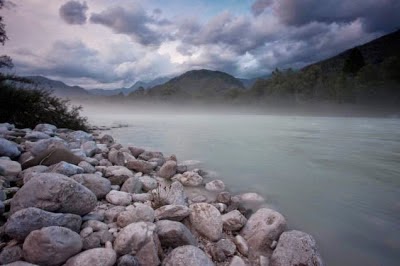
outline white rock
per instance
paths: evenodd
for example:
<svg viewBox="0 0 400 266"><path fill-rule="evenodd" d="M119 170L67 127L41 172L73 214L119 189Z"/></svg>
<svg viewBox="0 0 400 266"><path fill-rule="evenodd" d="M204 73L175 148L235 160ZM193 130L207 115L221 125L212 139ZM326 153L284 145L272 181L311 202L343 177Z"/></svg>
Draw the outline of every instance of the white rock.
<svg viewBox="0 0 400 266"><path fill-rule="evenodd" d="M131 194L125 192L113 190L106 195L106 200L111 203L115 205L125 206L130 204L132 202L132 198Z"/></svg>

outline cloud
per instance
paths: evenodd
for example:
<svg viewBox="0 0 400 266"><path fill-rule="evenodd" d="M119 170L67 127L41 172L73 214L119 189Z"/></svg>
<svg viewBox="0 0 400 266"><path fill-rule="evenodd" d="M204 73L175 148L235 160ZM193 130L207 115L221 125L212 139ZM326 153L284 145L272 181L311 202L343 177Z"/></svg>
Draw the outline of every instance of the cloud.
<svg viewBox="0 0 400 266"><path fill-rule="evenodd" d="M69 1L62 5L59 10L59 13L61 17L66 23L71 24L81 25L86 23L87 19L86 13L88 9L86 2L80 3L82 2L74 1Z"/></svg>
<svg viewBox="0 0 400 266"><path fill-rule="evenodd" d="M251 12L252 10L253 15L257 16L264 12L264 10L268 7L269 7L273 4L273 0L256 0L251 7Z"/></svg>

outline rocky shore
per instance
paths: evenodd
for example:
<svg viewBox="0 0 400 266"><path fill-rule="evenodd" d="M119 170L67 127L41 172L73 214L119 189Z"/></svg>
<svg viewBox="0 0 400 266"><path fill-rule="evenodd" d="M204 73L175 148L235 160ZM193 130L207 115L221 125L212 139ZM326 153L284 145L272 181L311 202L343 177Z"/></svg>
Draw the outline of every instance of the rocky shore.
<svg viewBox="0 0 400 266"><path fill-rule="evenodd" d="M48 124L39 124L33 129L16 129L12 124L0 124L0 213L1 217L0 244L0 265L65 265L69 266L88 265L123 266L146 265L180 265L189 266L226 265L234 266L249 265L285 266L290 265L323 265L313 237L301 231L288 230L284 216L276 211L262 206L265 200L259 195L251 192L233 196L221 180L216 179L214 174L198 167L195 161L179 162L175 155L167 156L158 151L147 151L141 148L131 146L125 147L115 142L112 136L58 128Z"/></svg>

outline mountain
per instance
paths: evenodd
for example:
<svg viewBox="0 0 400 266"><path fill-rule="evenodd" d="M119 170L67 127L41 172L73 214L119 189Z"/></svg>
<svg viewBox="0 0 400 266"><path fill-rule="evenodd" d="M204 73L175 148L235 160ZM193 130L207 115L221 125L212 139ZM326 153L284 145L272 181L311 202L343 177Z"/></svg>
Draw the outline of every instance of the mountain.
<svg viewBox="0 0 400 266"><path fill-rule="evenodd" d="M194 70L186 72L179 76L174 78L163 84L155 86L143 92L147 97L154 98L183 98L187 99L194 98L198 99L207 98L219 97L231 92L232 91L243 91L245 88L241 81L226 73L219 71L214 71L204 69L200 70ZM138 92L131 95L138 96Z"/></svg>
<svg viewBox="0 0 400 266"><path fill-rule="evenodd" d="M29 80L33 81L33 84L38 86L38 88L52 91L54 95L61 97L76 97L87 96L89 95L87 91L83 88L78 86L70 86L60 81L54 80L41 76L26 76L25 78L29 79Z"/></svg>
<svg viewBox="0 0 400 266"><path fill-rule="evenodd" d="M147 89L164 83L170 79L169 77L160 77L155 79L148 82L138 81L128 88L108 89L94 89L88 90L89 93L94 95L109 96L113 96L117 95L121 93L126 96L127 95L135 91L141 87L145 89Z"/></svg>

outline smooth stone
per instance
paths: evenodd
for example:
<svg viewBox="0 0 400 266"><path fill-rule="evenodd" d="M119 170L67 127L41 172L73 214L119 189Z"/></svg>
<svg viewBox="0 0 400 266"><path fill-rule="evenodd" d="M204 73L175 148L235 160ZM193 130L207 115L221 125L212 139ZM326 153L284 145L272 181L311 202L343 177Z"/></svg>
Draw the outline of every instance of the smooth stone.
<svg viewBox="0 0 400 266"><path fill-rule="evenodd" d="M229 265L230 266L246 266L246 264L243 260L243 259L238 256L234 256L231 261Z"/></svg>
<svg viewBox="0 0 400 266"><path fill-rule="evenodd" d="M128 157L130 156L126 153L125 152L114 149L111 149L108 154L108 159L112 164L120 166L125 166L126 162L127 164L128 158L133 160L136 159L132 156Z"/></svg>
<svg viewBox="0 0 400 266"><path fill-rule="evenodd" d="M155 163L156 167L160 167L166 162L164 158L153 158L149 160L148 161L148 162L153 163Z"/></svg>
<svg viewBox="0 0 400 266"><path fill-rule="evenodd" d="M247 223L247 219L237 210L233 210L235 211L232 211L221 216L222 219L223 225L224 230L231 231L237 231L241 229Z"/></svg>
<svg viewBox="0 0 400 266"><path fill-rule="evenodd" d="M143 184L142 183L138 177L132 176L133 177L129 177L123 184L121 188L121 191L129 193L140 193L142 189Z"/></svg>
<svg viewBox="0 0 400 266"><path fill-rule="evenodd" d="M234 243L236 244L237 249L242 255L247 256L248 254L249 248L247 242L241 235L237 235L234 239Z"/></svg>
<svg viewBox="0 0 400 266"><path fill-rule="evenodd" d="M158 186L157 180L149 176L145 175L144 176L140 176L139 179L141 182L143 186L142 187L143 191L147 192L157 188Z"/></svg>
<svg viewBox="0 0 400 266"><path fill-rule="evenodd" d="M200 167L202 163L200 161L194 160L185 160L187 161L182 161L182 162L178 164L178 168L180 166L184 166L186 169L186 171L192 171Z"/></svg>
<svg viewBox="0 0 400 266"><path fill-rule="evenodd" d="M77 214L82 216L92 211L95 207L97 203L97 199L93 192L75 181L65 176L57 174L38 174L38 175L25 184L14 196L11 202L10 213L12 214L22 209L30 207L36 207L47 211L54 212L68 213Z"/></svg>
<svg viewBox="0 0 400 266"><path fill-rule="evenodd" d="M116 206L109 209L104 212L104 222L108 224L111 223L116 222L117 220L118 215L122 212L125 211L125 207L121 206Z"/></svg>
<svg viewBox="0 0 400 266"><path fill-rule="evenodd" d="M240 195L239 194L240 199L243 204L260 204L265 202L265 199L260 195L257 193L251 192L249 193L244 193Z"/></svg>
<svg viewBox="0 0 400 266"><path fill-rule="evenodd" d="M216 244L216 246L222 250L227 257L233 256L236 250L236 246L231 240L227 239L220 239Z"/></svg>
<svg viewBox="0 0 400 266"><path fill-rule="evenodd" d="M157 230L156 230L162 246L169 248L170 247L175 248L179 246L190 245L196 246L197 242L195 238L186 226L179 222L167 220L164 220L156 222Z"/></svg>
<svg viewBox="0 0 400 266"><path fill-rule="evenodd" d="M117 266L140 266L138 261L137 258L131 255L124 255L118 259Z"/></svg>
<svg viewBox="0 0 400 266"><path fill-rule="evenodd" d="M23 162L22 165L22 169L26 169L33 166L40 165L44 165L49 166L62 162L62 161L76 165L80 163L82 160L82 158L73 154L70 150L63 148L55 148L53 149L45 150L36 156L35 157Z"/></svg>
<svg viewBox="0 0 400 266"><path fill-rule="evenodd" d="M68 228L75 232L79 232L82 221L80 215L70 214L54 213L46 211L33 207L30 207L25 209L20 210L11 215L7 221L4 228L6 234L15 239L22 240L26 238L32 231L40 229L44 227L55 226L59 226Z"/></svg>
<svg viewBox="0 0 400 266"><path fill-rule="evenodd" d="M3 156L9 157L11 158L15 158L19 156L20 156L21 152L19 151L18 146L16 143L10 141L3 138L0 138L0 157Z"/></svg>
<svg viewBox="0 0 400 266"><path fill-rule="evenodd" d="M207 238L212 241L218 241L222 236L222 232L223 226L220 212L213 206L209 204L205 203L196 203L189 206L190 208L190 213L189 218L192 225L195 230Z"/></svg>
<svg viewBox="0 0 400 266"><path fill-rule="evenodd" d="M225 191L221 192L217 195L217 201L224 204L229 205L231 201L231 194L229 192Z"/></svg>
<svg viewBox="0 0 400 266"><path fill-rule="evenodd" d="M130 206L129 210L122 212L118 215L117 222L118 226L121 227L125 227L130 224L138 222L153 222L155 218L155 214L154 210L150 207L144 204L140 203L135 203L134 205Z"/></svg>
<svg viewBox="0 0 400 266"><path fill-rule="evenodd" d="M299 231L293 230L282 233L279 239L278 244L271 257L270 266L283 266L308 265L319 266L324 264L321 257L317 250L316 243L315 239L310 235L306 233Z"/></svg>
<svg viewBox="0 0 400 266"><path fill-rule="evenodd" d="M158 176L168 179L175 175L176 173L177 168L177 164L176 161L167 161L160 169L158 172Z"/></svg>
<svg viewBox="0 0 400 266"><path fill-rule="evenodd" d="M32 143L32 147L28 150L32 153L33 156L38 156L44 152L51 150L58 149L68 149L68 147L67 143L63 140L59 138L53 137L54 138L45 139Z"/></svg>
<svg viewBox="0 0 400 266"><path fill-rule="evenodd" d="M79 130L78 131L74 131L67 134L67 139L71 141L74 141L82 143L89 141L93 141L93 137L92 134Z"/></svg>
<svg viewBox="0 0 400 266"><path fill-rule="evenodd" d="M203 195L199 195L195 197L190 200L194 203L198 203L205 202L207 201L207 197L206 197Z"/></svg>
<svg viewBox="0 0 400 266"><path fill-rule="evenodd" d="M180 221L187 217L190 213L190 209L186 206L182 205L165 205L155 210L155 216L157 220L165 220L163 219L175 221Z"/></svg>
<svg viewBox="0 0 400 266"><path fill-rule="evenodd" d="M25 240L23 246L23 250L24 258L29 262L41 265L60 265L68 259L81 251L82 247L82 242L79 234L67 228L55 226L47 227L40 230L36 230L30 233Z"/></svg>
<svg viewBox="0 0 400 266"><path fill-rule="evenodd" d="M219 180L213 180L213 181L206 183L205 188L207 191L216 192L220 192L225 190L225 185L223 181Z"/></svg>
<svg viewBox="0 0 400 266"><path fill-rule="evenodd" d="M106 144L104 145L110 146L114 144L115 143L114 138L110 135L106 134L102 136L99 141L102 144Z"/></svg>
<svg viewBox="0 0 400 266"><path fill-rule="evenodd" d="M152 223L140 222L136 223L130 224L121 230L114 242L114 248L118 255L124 255L128 254L136 256L141 266L142 265L159 265L160 261L158 255L159 249L158 251L159 240L156 231L156 225Z"/></svg>
<svg viewBox="0 0 400 266"><path fill-rule="evenodd" d="M72 164L63 161L49 167L48 172L61 174L66 176L70 176L78 174L82 174L84 172L82 168Z"/></svg>
<svg viewBox="0 0 400 266"><path fill-rule="evenodd" d="M131 160L126 163L126 167L131 170L136 170L134 171L145 173L143 174L148 174L152 172L155 167L155 165L149 162L142 160Z"/></svg>
<svg viewBox="0 0 400 266"><path fill-rule="evenodd" d="M65 266L82 266L89 265L108 266L112 266L116 263L117 259L117 255L115 251L111 248L93 248L95 249L90 249L82 252L75 256L69 259L64 265Z"/></svg>
<svg viewBox="0 0 400 266"><path fill-rule="evenodd" d="M97 146L96 142L92 141L86 141L88 142L84 142L81 146L82 151L83 150L87 157L92 157L97 153L100 151L98 147Z"/></svg>
<svg viewBox="0 0 400 266"><path fill-rule="evenodd" d="M39 265L29 263L25 261L18 261L11 263L3 265L6 266L37 266Z"/></svg>
<svg viewBox="0 0 400 266"><path fill-rule="evenodd" d="M131 194L125 192L113 190L111 190L106 196L106 200L112 204L116 205L125 206L129 205L132 201L132 199Z"/></svg>
<svg viewBox="0 0 400 266"><path fill-rule="evenodd" d="M23 180L23 183L25 183L31 179L32 175L32 174L37 173L43 173L47 171L48 170L48 166L41 165L37 165L26 169L22 171L18 174L18 179ZM26 178L26 182L25 180Z"/></svg>
<svg viewBox="0 0 400 266"><path fill-rule="evenodd" d="M146 151L144 149L130 146L128 148L131 152L132 155L137 158L138 156L144 152Z"/></svg>
<svg viewBox="0 0 400 266"><path fill-rule="evenodd" d="M213 266L215 265L204 252L200 249L194 246L190 245L181 246L174 249L164 260L162 264L164 266Z"/></svg>
<svg viewBox="0 0 400 266"><path fill-rule="evenodd" d="M249 247L251 255L267 255L267 252L270 250L270 246L274 240L277 240L282 233L286 230L286 221L284 217L279 213L271 209L265 208L261 208L249 218L246 224L241 231L240 235L242 235L247 242Z"/></svg>
<svg viewBox="0 0 400 266"><path fill-rule="evenodd" d="M32 141L37 141L43 139L48 139L51 137L47 134L42 132L37 131L34 131L27 133L24 138L27 140Z"/></svg>
<svg viewBox="0 0 400 266"><path fill-rule="evenodd" d="M96 172L96 170L94 166L90 163L87 161L81 161L78 165L78 167L81 167L83 169L84 173L88 174L92 174ZM97 160L96 161L97 163Z"/></svg>
<svg viewBox="0 0 400 266"><path fill-rule="evenodd" d="M80 231L80 235L82 238L86 238L87 237L95 231L92 230L94 229L90 227L86 227L84 228Z"/></svg>
<svg viewBox="0 0 400 266"><path fill-rule="evenodd" d="M74 175L70 178L81 184L90 190L96 195L97 199L101 199L105 197L111 190L111 183L108 179L101 177L98 176L94 174L77 174L79 175Z"/></svg>
<svg viewBox="0 0 400 266"><path fill-rule="evenodd" d="M57 127L51 124L43 123L44 124L40 124L36 125L34 129L32 130L42 132L48 134L54 134L57 129Z"/></svg>
<svg viewBox="0 0 400 266"><path fill-rule="evenodd" d="M141 202L152 201L153 199L153 195L149 193L142 193L140 194L134 194L130 195L132 196L132 201L135 202Z"/></svg>
<svg viewBox="0 0 400 266"><path fill-rule="evenodd" d="M163 154L160 152L149 151L145 151L139 155L138 158L142 160L148 161L153 158L164 158Z"/></svg>
<svg viewBox="0 0 400 266"><path fill-rule="evenodd" d="M81 226L84 228L85 228L89 227L93 229L93 231L101 231L108 230L108 228L107 224L96 220L88 220Z"/></svg>
<svg viewBox="0 0 400 266"><path fill-rule="evenodd" d="M202 185L203 183L203 178L195 172L191 171L190 172L186 172L182 174L178 174L173 177L172 180L176 180L180 182L185 186L193 186L193 187Z"/></svg>
<svg viewBox="0 0 400 266"><path fill-rule="evenodd" d="M123 166L110 166L105 169L105 171L104 176L110 180L113 186L114 185L122 185L128 178L133 176L133 173L127 168Z"/></svg>
<svg viewBox="0 0 400 266"><path fill-rule="evenodd" d="M154 202L160 207L164 205L182 205L187 206L188 202L187 196L186 196L183 185L179 182L175 181L168 187L164 188L156 189L152 191L153 199Z"/></svg>
<svg viewBox="0 0 400 266"><path fill-rule="evenodd" d="M17 177L20 172L22 171L21 164L15 161L0 159L0 175L7 177Z"/></svg>
<svg viewBox="0 0 400 266"><path fill-rule="evenodd" d="M23 254L22 250L20 246L16 245L17 246L4 247L0 254L0 264L2 265L15 262L21 260Z"/></svg>

